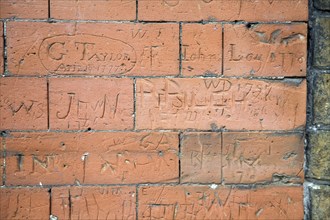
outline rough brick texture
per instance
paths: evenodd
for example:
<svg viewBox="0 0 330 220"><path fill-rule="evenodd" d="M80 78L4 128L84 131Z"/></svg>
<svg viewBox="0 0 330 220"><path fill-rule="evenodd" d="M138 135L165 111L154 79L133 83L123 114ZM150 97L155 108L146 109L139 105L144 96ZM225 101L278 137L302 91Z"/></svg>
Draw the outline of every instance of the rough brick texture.
<svg viewBox="0 0 330 220"><path fill-rule="evenodd" d="M44 188L43 189L39 188L32 188L10 189L0 188L0 219L48 219L49 217L50 204L49 195L48 189Z"/></svg>
<svg viewBox="0 0 330 220"><path fill-rule="evenodd" d="M328 218L326 193L316 190L329 183L329 157L328 142L329 124L328 33L329 14L326 1L290 0L0 0L0 219L48 219L52 220L75 219L198 219L307 219ZM311 21L307 20L310 5ZM324 12L311 12L317 8Z"/></svg>
<svg viewBox="0 0 330 220"><path fill-rule="evenodd" d="M306 91L306 82L301 80L275 81L235 79L209 79L137 79L137 96L136 100L137 122L137 128L142 129L202 129L206 130L223 128L239 130L241 129L256 130L269 130L273 129L282 130L288 130L303 127L305 123L305 113L306 105L305 101Z"/></svg>
<svg viewBox="0 0 330 220"><path fill-rule="evenodd" d="M1 0L0 3L0 18L31 18L38 19L47 18L48 16L48 0L31 0L27 1L21 0Z"/></svg>
<svg viewBox="0 0 330 220"><path fill-rule="evenodd" d="M9 22L7 27L8 43L8 69L11 73L19 75L43 75L47 74L70 75L104 75L108 76L117 75L177 75L179 72L179 65L178 61L179 57L179 26L176 24L118 24L114 23L110 24L94 23L52 23Z"/></svg>
<svg viewBox="0 0 330 220"><path fill-rule="evenodd" d="M124 130L133 128L133 81L130 79L86 79L78 78L72 79L62 78L60 79L50 79L49 86L49 100L50 110L49 114L50 120L50 128L58 130L77 130L88 129L107 130L111 129L116 130Z"/></svg>
<svg viewBox="0 0 330 220"><path fill-rule="evenodd" d="M193 0L189 1L183 0L139 0L139 19L149 21L165 20L176 21L182 21L221 20L232 21L236 20L255 21L274 21L272 20L281 21L303 21L307 19L308 13L307 6L308 8L308 0L293 0L289 1L277 0L250 1L234 0ZM293 8L296 10L292 13Z"/></svg>
<svg viewBox="0 0 330 220"><path fill-rule="evenodd" d="M51 17L59 19L96 20L134 20L136 17L136 0L119 0L109 1L105 0L91 1L61 0L51 0Z"/></svg>
<svg viewBox="0 0 330 220"><path fill-rule="evenodd" d="M303 209L302 198L303 196L302 187L270 187L254 189L240 189L228 187L220 187L216 189L210 189L209 186L160 186L150 187L146 186L140 188L138 193L139 197L139 219L153 219L157 218L170 219L262 219L303 219Z"/></svg>
<svg viewBox="0 0 330 220"><path fill-rule="evenodd" d="M16 130L25 129L33 129L38 130L47 129L47 119L48 115L47 104L47 85L45 79L31 78L0 78L0 129L4 130L7 129L12 129Z"/></svg>

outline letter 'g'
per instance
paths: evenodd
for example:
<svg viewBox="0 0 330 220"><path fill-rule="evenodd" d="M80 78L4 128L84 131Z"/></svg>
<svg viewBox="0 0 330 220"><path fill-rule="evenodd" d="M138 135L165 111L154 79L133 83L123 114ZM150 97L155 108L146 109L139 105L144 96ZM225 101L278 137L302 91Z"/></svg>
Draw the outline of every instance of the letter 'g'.
<svg viewBox="0 0 330 220"><path fill-rule="evenodd" d="M66 42L54 42L50 44L49 43L48 50L49 51L47 51L50 58L54 60L62 60L64 55L66 55L64 47L65 43Z"/></svg>

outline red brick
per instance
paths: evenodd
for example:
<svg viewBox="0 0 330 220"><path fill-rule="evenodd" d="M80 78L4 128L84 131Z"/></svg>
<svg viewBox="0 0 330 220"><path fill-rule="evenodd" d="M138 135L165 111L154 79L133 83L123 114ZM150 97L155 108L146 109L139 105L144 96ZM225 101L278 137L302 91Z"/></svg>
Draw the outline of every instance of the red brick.
<svg viewBox="0 0 330 220"><path fill-rule="evenodd" d="M184 133L181 144L181 182L209 183L221 183L221 133Z"/></svg>
<svg viewBox="0 0 330 220"><path fill-rule="evenodd" d="M6 147L7 151L6 166L6 185L40 185L73 184L77 183L86 184L112 184L131 183L162 182L177 182L179 173L178 156L178 134L172 133L149 133L145 132L131 133L124 133L120 132L110 133L89 133L11 133L10 137L6 138Z"/></svg>
<svg viewBox="0 0 330 220"><path fill-rule="evenodd" d="M48 0L31 0L27 1L23 0L1 0L0 3L0 18L9 18L13 17L22 18L48 18Z"/></svg>
<svg viewBox="0 0 330 220"><path fill-rule="evenodd" d="M227 24L224 27L224 75L229 76L306 76L307 48L307 24L262 24L252 25L248 27L242 24L237 25Z"/></svg>
<svg viewBox="0 0 330 220"><path fill-rule="evenodd" d="M268 80L228 79L223 78L219 79L207 78L205 79L196 78L192 79L137 79L136 118L136 125L138 129L199 129L206 130L222 128L242 130L285 130L301 128L305 125L306 97L306 80L292 79L272 81Z"/></svg>
<svg viewBox="0 0 330 220"><path fill-rule="evenodd" d="M49 94L50 104L50 129L69 130L80 130L85 129L106 130L113 129L118 130L133 129L133 80L129 79L112 79L90 78L54 78L50 80L50 90Z"/></svg>
<svg viewBox="0 0 330 220"><path fill-rule="evenodd" d="M8 22L7 34L8 36L8 68L11 73L21 75L44 75L48 74L67 75L146 75L177 75L179 72L179 28L178 24L165 24L101 23L54 23L32 22Z"/></svg>
<svg viewBox="0 0 330 220"><path fill-rule="evenodd" d="M36 188L22 188L12 189L0 188L0 219L49 219L50 202L48 189Z"/></svg>
<svg viewBox="0 0 330 220"><path fill-rule="evenodd" d="M136 213L135 203L136 199L136 194L135 187L117 187L73 187L65 188L67 187L53 188L52 191L52 212L51 214L59 219L135 219Z"/></svg>
<svg viewBox="0 0 330 220"><path fill-rule="evenodd" d="M135 20L136 16L136 0L107 1L109 0L88 1L66 0L51 0L51 17L57 19L63 19L98 20Z"/></svg>
<svg viewBox="0 0 330 220"><path fill-rule="evenodd" d="M45 79L33 78L0 78L0 129L20 129L18 130L27 129L47 129L47 85Z"/></svg>
<svg viewBox="0 0 330 220"><path fill-rule="evenodd" d="M182 29L182 71L183 75L189 76L198 75L217 75L221 74L222 58L222 29L221 25L217 24L183 24Z"/></svg>
<svg viewBox="0 0 330 220"><path fill-rule="evenodd" d="M4 71L4 47L3 42L4 44L3 35L3 22L0 22L0 73L1 75Z"/></svg>
<svg viewBox="0 0 330 220"><path fill-rule="evenodd" d="M139 205L138 207L139 219L245 219L303 219L304 215L303 208L303 187L277 187L273 186L253 189L242 189L226 187L220 187L216 189L212 189L207 186L182 186L147 186L139 188Z"/></svg>
<svg viewBox="0 0 330 220"><path fill-rule="evenodd" d="M0 137L0 185L3 185L3 181L4 181L3 177L5 164L4 161L5 163L4 157L5 159L5 151L4 147L5 147L3 143L4 143L4 138Z"/></svg>
<svg viewBox="0 0 330 220"><path fill-rule="evenodd" d="M193 0L189 1L183 0L139 0L139 20L154 21L164 20L169 21L189 21L212 20L224 20L233 21L237 20L256 21L306 21L308 18L308 0L292 0L288 1L278 0L253 1L237 0Z"/></svg>
<svg viewBox="0 0 330 220"><path fill-rule="evenodd" d="M290 134L262 133L231 133L223 132L223 156L222 160L223 166L223 181L226 183L250 183L271 181L298 182L302 182L304 173L303 169L304 157L304 138L302 134L296 133Z"/></svg>

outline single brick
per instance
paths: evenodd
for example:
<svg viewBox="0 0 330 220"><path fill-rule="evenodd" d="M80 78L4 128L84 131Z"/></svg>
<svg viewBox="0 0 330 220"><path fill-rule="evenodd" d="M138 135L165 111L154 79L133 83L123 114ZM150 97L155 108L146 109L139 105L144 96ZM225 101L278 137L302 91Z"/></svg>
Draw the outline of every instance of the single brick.
<svg viewBox="0 0 330 220"><path fill-rule="evenodd" d="M13 189L7 188L0 188L0 219L49 219L50 201L48 189L42 188L19 188Z"/></svg>
<svg viewBox="0 0 330 220"><path fill-rule="evenodd" d="M314 48L314 65L318 67L325 68L330 67L330 17L320 16L318 16L315 21L315 28L314 26L315 31Z"/></svg>
<svg viewBox="0 0 330 220"><path fill-rule="evenodd" d="M0 18L26 18L37 19L48 18L48 0L31 0L27 1L23 0L1 0L0 3Z"/></svg>
<svg viewBox="0 0 330 220"><path fill-rule="evenodd" d="M222 58L222 29L221 25L217 24L183 24L182 29L182 46L181 50L182 64L182 71L183 75L187 76L202 75L217 75L221 74Z"/></svg>
<svg viewBox="0 0 330 220"><path fill-rule="evenodd" d="M319 74L317 77L315 85L313 88L314 96L313 106L314 110L314 123L319 124L330 125L330 74Z"/></svg>
<svg viewBox="0 0 330 220"><path fill-rule="evenodd" d="M177 75L179 72L179 28L178 24L164 24L110 23L55 23L33 22L8 22L7 30L8 42L8 68L11 73L21 75L44 75L48 74L65 75L144 75L148 76L159 75Z"/></svg>
<svg viewBox="0 0 330 220"><path fill-rule="evenodd" d="M330 1L328 0L314 0L313 2L315 7L318 9L323 10L330 10Z"/></svg>
<svg viewBox="0 0 330 220"><path fill-rule="evenodd" d="M67 130L80 130L84 129L107 130L111 129L120 130L133 129L133 80L129 79L113 79L91 78L52 78L49 85L50 115L50 129Z"/></svg>
<svg viewBox="0 0 330 220"><path fill-rule="evenodd" d="M221 133L184 133L181 144L181 182L209 183L220 183L221 181Z"/></svg>
<svg viewBox="0 0 330 220"><path fill-rule="evenodd" d="M222 128L242 130L246 129L255 130L285 130L301 128L305 125L306 97L306 81L298 79L290 79L273 81L265 80L231 79L222 78L218 79L209 78L207 79L196 78L192 79L137 79L136 118L136 125L138 129L193 129L214 130Z"/></svg>
<svg viewBox="0 0 330 220"><path fill-rule="evenodd" d="M52 191L51 204L52 215L58 219L135 219L136 207L135 209L136 194L135 187L129 186L118 187L115 186L111 187L67 187L53 188Z"/></svg>
<svg viewBox="0 0 330 220"><path fill-rule="evenodd" d="M303 182L303 177L304 173L303 169L304 157L304 137L301 133L285 134L261 133L223 132L223 148L222 152L223 180L226 183L245 183L268 182L272 181L277 182L283 182L290 183Z"/></svg>
<svg viewBox="0 0 330 220"><path fill-rule="evenodd" d="M136 20L136 0L120 0L110 1L106 0L90 1L63 0L53 0L50 2L51 10L51 17L57 19L65 19L69 20L73 19L82 20Z"/></svg>
<svg viewBox="0 0 330 220"><path fill-rule="evenodd" d="M3 31L3 22L0 22L0 73L1 75L4 71L4 46Z"/></svg>
<svg viewBox="0 0 330 220"><path fill-rule="evenodd" d="M311 197L311 219L321 219L319 220L325 219L329 219L330 215L330 186L324 185L320 186L314 185L314 186L309 188L310 193Z"/></svg>
<svg viewBox="0 0 330 220"><path fill-rule="evenodd" d="M308 169L307 176L311 177L312 178L323 180L330 180L330 163L329 165L330 157L330 132L328 131L318 131L318 133L311 133L309 139L309 143L310 149L309 156Z"/></svg>
<svg viewBox="0 0 330 220"><path fill-rule="evenodd" d="M43 129L47 129L47 117L48 113L47 108L47 84L45 79L35 78L0 78L0 130L11 129L17 129L21 130L26 129L35 129L39 130Z"/></svg>
<svg viewBox="0 0 330 220"><path fill-rule="evenodd" d="M242 189L226 187L221 186L215 190L207 186L180 186L144 186L139 188L138 197L139 198L138 211L139 219L257 219L303 219L304 214L303 209L303 187L280 187L270 186L262 188L250 189Z"/></svg>
<svg viewBox="0 0 330 220"><path fill-rule="evenodd" d="M185 0L140 0L138 6L138 20L155 21L188 21L215 20L222 21L220 20L235 21L239 20L254 21L306 21L308 18L308 0L292 0L288 1L278 0L249 1L241 0L193 0L189 1Z"/></svg>
<svg viewBox="0 0 330 220"><path fill-rule="evenodd" d="M164 182L177 182L179 173L178 150L178 134L174 133L149 133L145 132L133 133L105 133L101 132L97 133L12 133L6 140L6 185L43 185L74 184L78 183L85 184L114 184L131 183Z"/></svg>
<svg viewBox="0 0 330 220"><path fill-rule="evenodd" d="M264 24L250 25L237 24L239 25L226 24L224 27L224 75L229 76L306 76L307 51L307 24Z"/></svg>

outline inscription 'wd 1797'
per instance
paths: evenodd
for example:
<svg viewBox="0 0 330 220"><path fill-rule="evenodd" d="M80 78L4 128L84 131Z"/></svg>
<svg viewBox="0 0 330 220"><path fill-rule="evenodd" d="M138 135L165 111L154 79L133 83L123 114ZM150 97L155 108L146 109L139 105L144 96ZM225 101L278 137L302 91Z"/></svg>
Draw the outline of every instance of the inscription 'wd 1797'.
<svg viewBox="0 0 330 220"><path fill-rule="evenodd" d="M104 75L115 75L127 73L129 71L135 66L136 60L136 54L134 48L128 44L116 39L100 36L83 34L79 35L59 35L50 37L43 40L39 49L39 57L44 67L50 72L56 74L91 74L89 73Z"/></svg>

